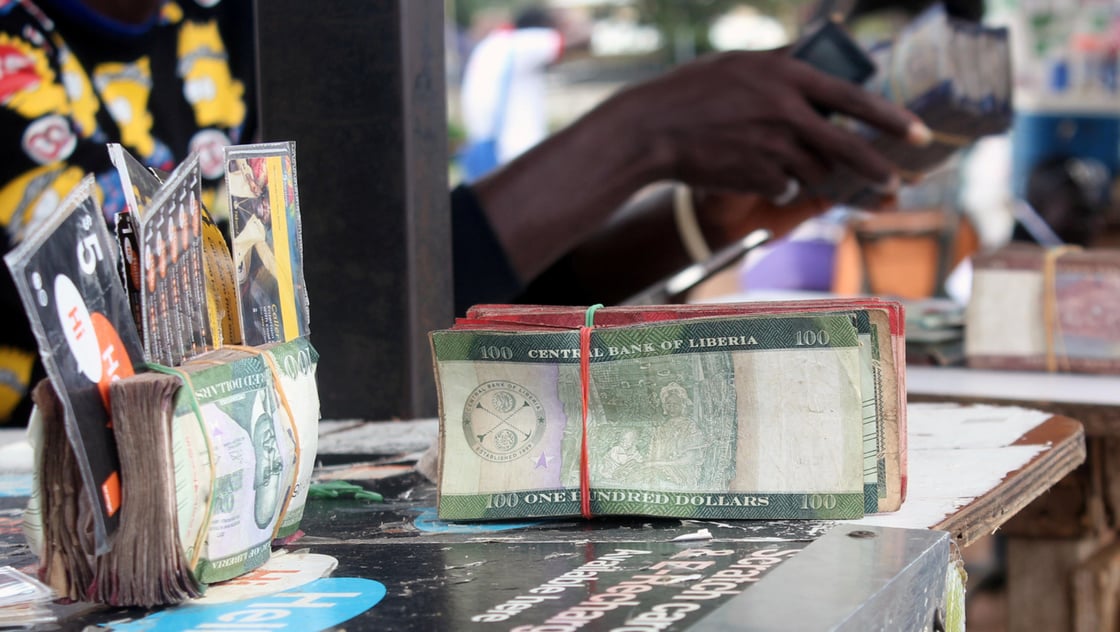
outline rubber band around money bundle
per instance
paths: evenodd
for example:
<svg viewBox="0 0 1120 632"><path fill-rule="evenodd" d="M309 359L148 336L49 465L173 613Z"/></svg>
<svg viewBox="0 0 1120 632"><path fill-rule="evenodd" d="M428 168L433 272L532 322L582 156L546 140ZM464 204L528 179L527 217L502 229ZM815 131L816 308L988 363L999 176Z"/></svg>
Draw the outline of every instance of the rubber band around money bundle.
<svg viewBox="0 0 1120 632"><path fill-rule="evenodd" d="M1055 372L1059 370L1059 356L1057 348L1060 341L1061 327L1058 311L1057 288L1057 262L1064 255L1080 251L1081 247L1073 245L1064 245L1046 249L1043 261L1043 314L1046 350L1046 368L1048 372ZM1068 355L1063 353L1061 358L1066 360L1068 370Z"/></svg>
<svg viewBox="0 0 1120 632"><path fill-rule="evenodd" d="M228 345L223 348L241 351L262 357L271 374L274 387L281 405L287 415L289 425L294 443L295 462L290 481L289 490L278 518L272 535L273 540L277 537L283 522L282 518L287 512L290 504L295 494L293 493L295 486L298 482L298 465L302 456L301 452L298 425L281 382L279 370L273 358L265 352L252 346L234 345Z"/></svg>
<svg viewBox="0 0 1120 632"><path fill-rule="evenodd" d="M594 315L597 310L603 307L602 303L589 306L585 315L585 324L580 329L580 376L582 420L580 458L580 486L581 514L585 519L589 519L593 516L590 503L590 459L588 442L588 424L590 389L590 376L591 334L594 327Z"/></svg>
<svg viewBox="0 0 1120 632"><path fill-rule="evenodd" d="M270 355L254 347L238 345L226 345L223 349L230 349L262 357L270 372L274 389L289 421L289 426L293 434L295 456L297 466L301 457L299 431L289 403L281 382L278 368ZM179 377L187 388L188 396L187 402L193 412L198 423L209 454L213 455L214 451L201 409L195 396L195 391L188 372L181 369L150 363L146 365L150 370ZM213 511L212 502L207 504L203 525L196 537L191 563L192 572L197 566L208 533ZM286 513L294 494L288 492L279 515L282 518ZM290 490L298 483L298 467L293 467L290 483ZM215 480L217 476L216 466L212 458L209 463L211 480ZM277 519L271 539L275 539L283 522L281 518ZM223 363L201 359L198 363L215 366Z"/></svg>
<svg viewBox="0 0 1120 632"><path fill-rule="evenodd" d="M152 363L147 363L147 368L152 371L179 377L188 390L187 403L193 411L207 449L208 454L213 455L213 446L206 428L201 409L194 394L195 390L188 373L180 369ZM191 573L197 568L208 533L213 511L213 503L216 495L211 494L210 502L206 502L206 510L202 525L195 539L190 565ZM209 462L210 480L214 481L217 477L217 469L212 457Z"/></svg>

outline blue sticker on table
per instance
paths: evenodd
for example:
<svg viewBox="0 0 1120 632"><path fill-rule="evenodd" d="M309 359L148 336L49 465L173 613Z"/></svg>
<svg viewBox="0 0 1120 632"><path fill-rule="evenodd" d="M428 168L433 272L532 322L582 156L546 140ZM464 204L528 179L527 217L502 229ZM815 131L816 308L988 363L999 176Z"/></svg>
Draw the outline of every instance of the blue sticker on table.
<svg viewBox="0 0 1120 632"><path fill-rule="evenodd" d="M0 496L11 497L29 497L31 494L33 481L32 474L28 473L8 473L6 474L0 474Z"/></svg>
<svg viewBox="0 0 1120 632"><path fill-rule="evenodd" d="M436 533L457 533L470 534L512 530L532 527L540 525L542 521L479 523L451 523L440 520L435 508L424 508L414 521L414 526L421 531Z"/></svg>
<svg viewBox="0 0 1120 632"><path fill-rule="evenodd" d="M296 589L236 602L205 606L186 605L161 611L132 622L101 624L115 631L134 632L162 630L265 629L275 631L317 632L342 623L370 609L382 600L386 593L386 587L378 581L359 578L324 578L308 583Z"/></svg>

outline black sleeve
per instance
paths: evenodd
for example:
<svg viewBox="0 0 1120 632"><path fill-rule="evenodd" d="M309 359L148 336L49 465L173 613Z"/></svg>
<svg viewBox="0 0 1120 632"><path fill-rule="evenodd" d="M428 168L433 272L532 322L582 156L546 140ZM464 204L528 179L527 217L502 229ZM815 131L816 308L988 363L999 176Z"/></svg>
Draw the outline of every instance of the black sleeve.
<svg viewBox="0 0 1120 632"><path fill-rule="evenodd" d="M571 254L567 254L526 285L519 280L508 261L501 245L493 231L477 198L467 185L459 185L451 193L455 307L456 315L463 315L470 306L481 303L521 303L567 305L587 305L597 302L593 293L580 282Z"/></svg>
<svg viewBox="0 0 1120 632"><path fill-rule="evenodd" d="M513 302L528 304L569 305L584 306L604 302L599 294L585 286L576 272L573 255L569 253L564 256L528 284Z"/></svg>
<svg viewBox="0 0 1120 632"><path fill-rule="evenodd" d="M451 192L452 243L455 308L456 315L463 315L470 306L481 303L500 303L511 302L521 291L522 285L512 268L473 191L467 185L460 185Z"/></svg>

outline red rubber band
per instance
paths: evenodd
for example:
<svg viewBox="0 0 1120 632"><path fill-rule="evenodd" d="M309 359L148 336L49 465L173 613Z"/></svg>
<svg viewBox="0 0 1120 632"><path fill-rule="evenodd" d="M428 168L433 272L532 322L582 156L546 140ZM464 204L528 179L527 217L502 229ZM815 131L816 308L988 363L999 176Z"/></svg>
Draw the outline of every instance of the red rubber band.
<svg viewBox="0 0 1120 632"><path fill-rule="evenodd" d="M590 460L588 442L588 426L590 387L590 360L591 346L590 346L592 327L580 327L580 374L582 409L582 425L580 467L580 484L581 514L586 519L592 518L590 499Z"/></svg>
<svg viewBox="0 0 1120 632"><path fill-rule="evenodd" d="M581 514L586 520L593 517L590 501L590 462L588 432L590 389L591 332L594 327L594 315L597 310L603 307L602 303L588 307L585 316L585 325L580 330L580 370L582 421L580 465L580 484Z"/></svg>

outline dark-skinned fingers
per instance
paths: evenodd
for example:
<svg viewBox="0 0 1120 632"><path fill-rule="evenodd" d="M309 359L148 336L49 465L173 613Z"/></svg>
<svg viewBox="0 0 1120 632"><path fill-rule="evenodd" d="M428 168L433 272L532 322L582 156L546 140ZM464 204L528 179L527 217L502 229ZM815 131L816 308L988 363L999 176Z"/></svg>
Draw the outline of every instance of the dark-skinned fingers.
<svg viewBox="0 0 1120 632"><path fill-rule="evenodd" d="M701 175L685 174L683 180L690 185L722 190L732 191L742 194L755 194L767 197L777 197L785 191L789 181L789 176L774 165L755 163L742 165L734 171L708 172Z"/></svg>
<svg viewBox="0 0 1120 632"><path fill-rule="evenodd" d="M792 129L784 125L747 125L721 130L717 135L708 135L709 142L719 142L739 152L741 163L748 164L763 161L776 164L786 175L794 177L803 185L816 185L823 181L831 170L831 165L801 143Z"/></svg>
<svg viewBox="0 0 1120 632"><path fill-rule="evenodd" d="M747 193L754 193L762 196L771 197L781 195L788 185L789 177L779 166L769 161L756 160L738 161L733 168L707 169L703 171L689 170L685 173L685 181L691 185Z"/></svg>
<svg viewBox="0 0 1120 632"><path fill-rule="evenodd" d="M790 175L795 178L804 186L813 187L823 182L830 172L830 165L823 160L817 153L810 151L791 134L787 135L783 134L775 138L764 146L763 151L771 156Z"/></svg>
<svg viewBox="0 0 1120 632"><path fill-rule="evenodd" d="M862 177L882 187L897 188L898 180L894 165L873 148L866 140L853 132L827 122L806 106L803 111L791 111L789 115L793 124L801 133L800 140L828 160L846 166Z"/></svg>
<svg viewBox="0 0 1120 632"><path fill-rule="evenodd" d="M768 161L764 162L754 161L752 163L745 165L745 173L744 182L750 182L749 191L757 193L768 198L772 198L782 195L788 189L790 177L780 165Z"/></svg>
<svg viewBox="0 0 1120 632"><path fill-rule="evenodd" d="M790 59L792 67L791 77L810 101L827 109L856 118L889 134L904 139L917 146L927 146L932 140L932 133L916 115L878 95L865 90L859 85L825 74L798 60Z"/></svg>
<svg viewBox="0 0 1120 632"><path fill-rule="evenodd" d="M762 138L761 130L756 129L731 130L691 136L684 143L679 155L677 177L690 185L757 193L761 195L778 195L785 190L789 177L782 166L769 157L760 145Z"/></svg>

